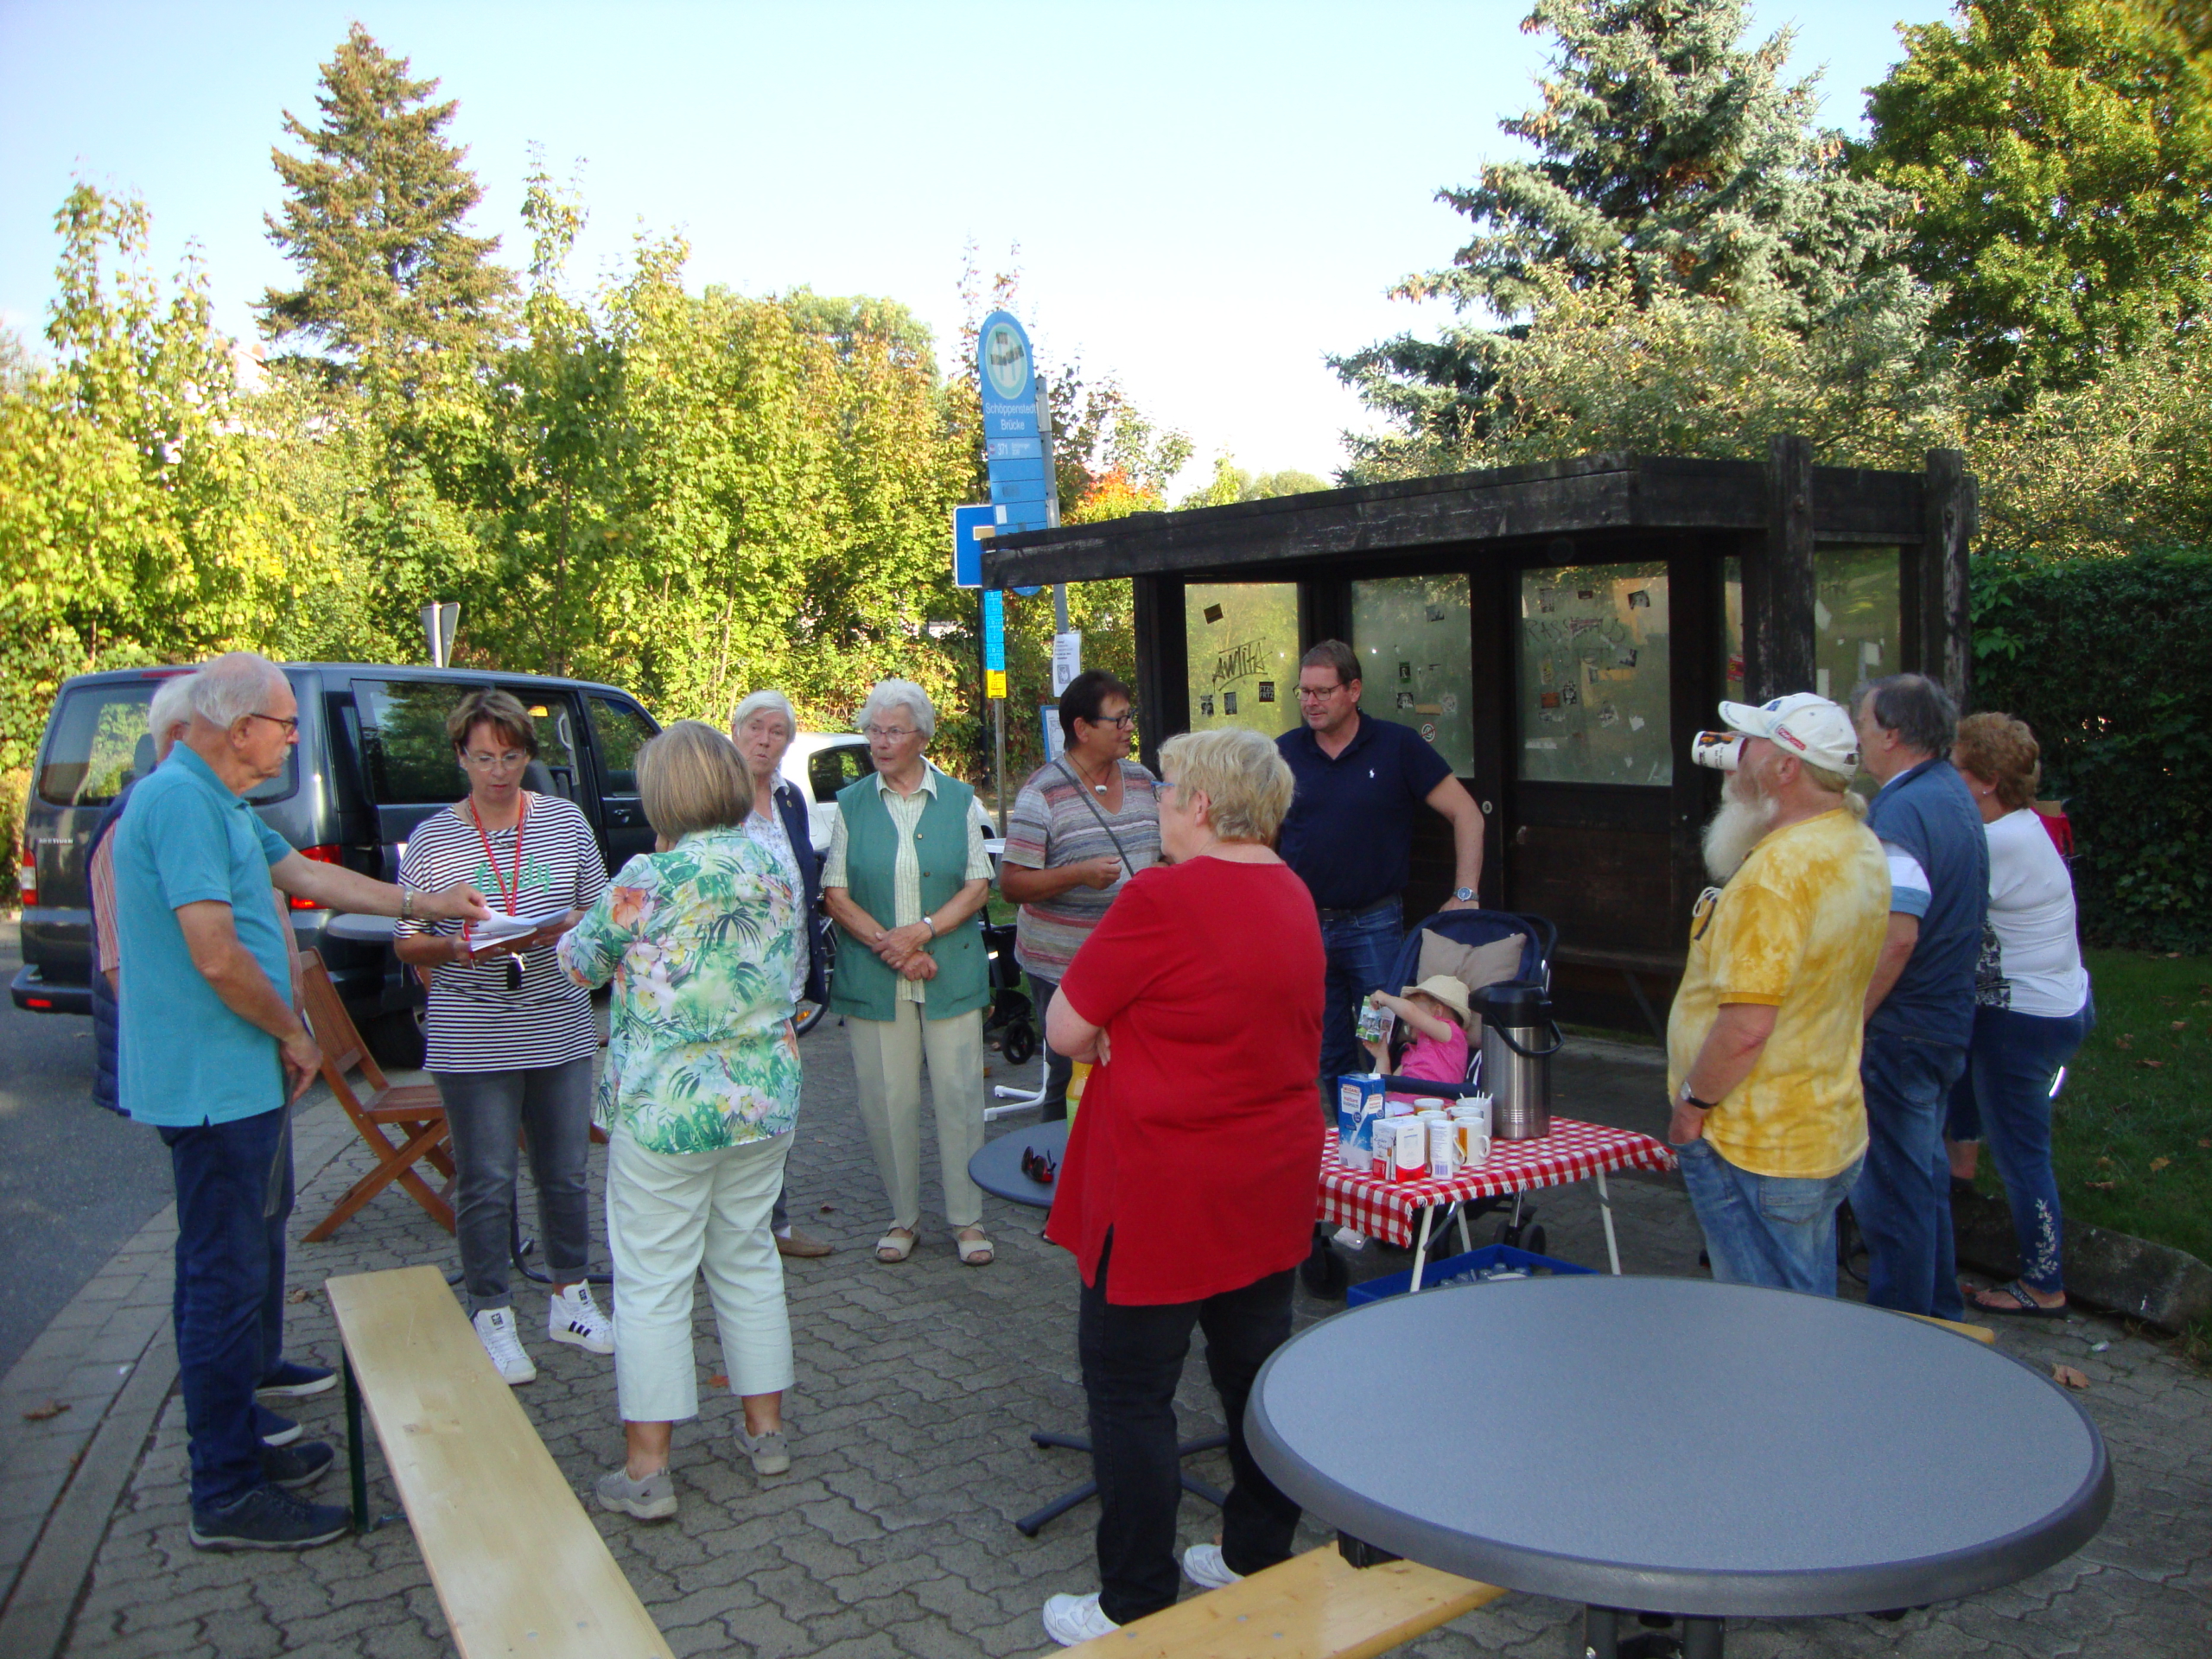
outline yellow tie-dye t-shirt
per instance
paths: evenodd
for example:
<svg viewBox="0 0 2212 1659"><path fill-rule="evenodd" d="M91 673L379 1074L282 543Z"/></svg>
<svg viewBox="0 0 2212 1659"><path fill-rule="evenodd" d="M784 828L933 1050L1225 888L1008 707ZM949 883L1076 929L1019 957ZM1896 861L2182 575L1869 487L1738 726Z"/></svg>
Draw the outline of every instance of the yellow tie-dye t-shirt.
<svg viewBox="0 0 2212 1659"><path fill-rule="evenodd" d="M1859 1071L1863 1001L1885 939L1891 899L1887 867L1878 840L1852 812L1840 808L1769 834L1723 888L1706 892L1693 917L1688 958L1669 1024L1669 1094L1678 1091L1723 1003L1764 1004L1777 1010L1774 1029L1750 1075L1708 1115L1703 1132L1720 1155L1740 1168L1770 1177L1822 1179L1846 1170L1866 1148L1867 1131Z"/></svg>

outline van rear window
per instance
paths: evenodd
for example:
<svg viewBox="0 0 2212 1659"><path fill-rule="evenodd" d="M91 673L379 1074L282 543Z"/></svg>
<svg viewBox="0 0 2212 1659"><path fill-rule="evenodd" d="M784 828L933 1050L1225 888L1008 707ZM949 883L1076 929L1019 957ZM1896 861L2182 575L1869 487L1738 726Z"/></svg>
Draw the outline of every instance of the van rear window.
<svg viewBox="0 0 2212 1659"><path fill-rule="evenodd" d="M35 785L41 801L60 806L99 806L111 801L130 782L150 773L154 767L154 742L147 728L147 710L159 680L150 679L77 687L64 695L52 717ZM286 769L251 792L246 798L257 803L284 798L297 787L296 748L289 753Z"/></svg>

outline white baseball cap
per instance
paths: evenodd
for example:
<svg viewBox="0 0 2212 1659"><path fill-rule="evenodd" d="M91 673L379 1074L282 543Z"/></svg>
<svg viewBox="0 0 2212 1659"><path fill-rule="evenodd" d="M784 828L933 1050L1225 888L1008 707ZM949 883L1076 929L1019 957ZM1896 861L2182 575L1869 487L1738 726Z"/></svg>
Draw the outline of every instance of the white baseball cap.
<svg viewBox="0 0 2212 1659"><path fill-rule="evenodd" d="M1719 703L1720 718L1730 728L1747 735L1768 739L1786 753L1829 770L1852 775L1859 767L1859 740L1849 715L1835 702L1810 692L1790 694L1757 706L1728 702Z"/></svg>

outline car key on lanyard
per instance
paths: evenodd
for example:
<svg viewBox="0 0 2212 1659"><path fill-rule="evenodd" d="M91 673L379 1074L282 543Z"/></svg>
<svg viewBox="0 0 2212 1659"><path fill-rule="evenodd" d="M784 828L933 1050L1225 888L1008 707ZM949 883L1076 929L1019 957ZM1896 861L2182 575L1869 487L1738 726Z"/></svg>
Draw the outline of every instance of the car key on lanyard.
<svg viewBox="0 0 2212 1659"><path fill-rule="evenodd" d="M523 795L515 830L513 878L511 886L506 873L502 871L473 800L469 810L495 883L510 918L519 915L519 895L523 842L528 809L528 795ZM511 953L505 960L505 988L511 994L519 992L523 985L525 963L521 953Z"/></svg>

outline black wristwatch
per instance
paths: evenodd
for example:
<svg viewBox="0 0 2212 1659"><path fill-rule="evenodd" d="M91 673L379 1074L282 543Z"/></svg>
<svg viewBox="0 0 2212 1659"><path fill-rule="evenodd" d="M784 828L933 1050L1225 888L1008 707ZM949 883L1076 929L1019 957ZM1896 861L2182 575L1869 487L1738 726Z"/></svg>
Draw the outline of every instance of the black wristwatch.
<svg viewBox="0 0 2212 1659"><path fill-rule="evenodd" d="M1717 1109L1717 1103L1702 1100L1693 1094L1686 1079L1679 1090L1678 1098L1681 1103L1703 1111L1709 1112Z"/></svg>

